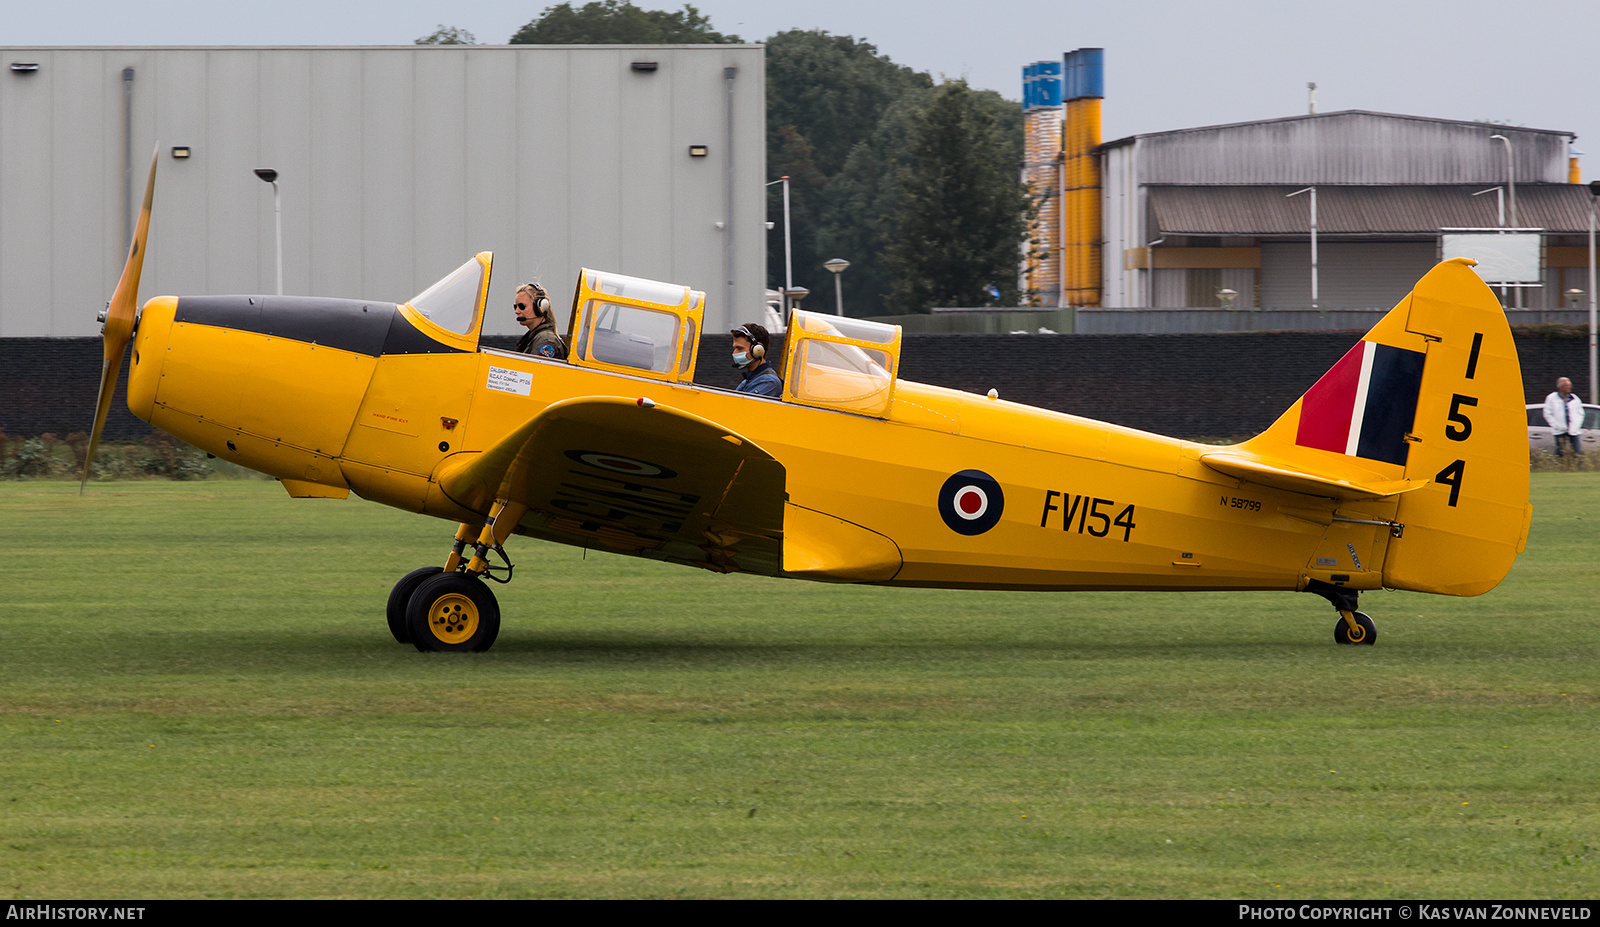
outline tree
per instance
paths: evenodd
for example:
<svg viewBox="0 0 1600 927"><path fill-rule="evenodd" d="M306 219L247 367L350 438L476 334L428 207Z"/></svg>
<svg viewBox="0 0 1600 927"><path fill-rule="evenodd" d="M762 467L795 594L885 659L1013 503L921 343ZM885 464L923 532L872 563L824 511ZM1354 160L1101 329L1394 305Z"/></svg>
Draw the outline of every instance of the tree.
<svg viewBox="0 0 1600 927"><path fill-rule="evenodd" d="M509 40L509 44L693 44L742 43L738 36L721 34L712 29L709 19L690 4L677 12L643 10L627 0L594 0L576 8L568 1L546 8L542 14L519 29Z"/></svg>
<svg viewBox="0 0 1600 927"><path fill-rule="evenodd" d="M1009 144L991 106L961 80L947 82L936 89L908 141L908 163L898 166L900 201L896 212L894 236L883 257L895 280L889 296L889 310L900 313L928 312L934 306L1014 306L1018 304L1018 255L1031 205L1018 175L1016 153Z"/></svg>
<svg viewBox="0 0 1600 927"><path fill-rule="evenodd" d="M894 279L882 256L896 236L901 197L899 169L910 161L909 144L915 125L923 118L932 90L908 92L886 110L873 132L854 146L845 164L827 188L827 202L816 234L819 252L846 257L852 262L845 283L849 293L846 303L852 316L884 315Z"/></svg>
<svg viewBox="0 0 1600 927"><path fill-rule="evenodd" d="M816 289L827 284L821 261L840 255L856 262L857 255L819 251L818 231L831 202L830 183L844 167L853 147L873 132L884 112L907 91L931 86L930 76L892 62L868 42L819 30L789 30L766 39L768 178L790 177L792 245L796 283ZM785 261L781 185L769 186L769 216L777 223L769 235L768 278L782 285Z"/></svg>
<svg viewBox="0 0 1600 927"><path fill-rule="evenodd" d="M426 36L414 40L415 45L474 45L478 44L475 37L470 31L454 26L447 26L440 24L434 32Z"/></svg>

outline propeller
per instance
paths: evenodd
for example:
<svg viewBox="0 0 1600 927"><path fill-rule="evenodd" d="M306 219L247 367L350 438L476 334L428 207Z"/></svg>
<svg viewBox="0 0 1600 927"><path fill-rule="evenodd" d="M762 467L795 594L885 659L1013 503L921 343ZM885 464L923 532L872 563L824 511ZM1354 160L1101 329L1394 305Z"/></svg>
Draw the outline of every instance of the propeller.
<svg viewBox="0 0 1600 927"><path fill-rule="evenodd" d="M106 420L128 346L133 336L138 305L138 287L144 259L152 208L153 192L159 149L159 142L153 154L140 213L126 263L105 315L103 330L103 364L95 415L80 485L80 496L84 491Z"/></svg>

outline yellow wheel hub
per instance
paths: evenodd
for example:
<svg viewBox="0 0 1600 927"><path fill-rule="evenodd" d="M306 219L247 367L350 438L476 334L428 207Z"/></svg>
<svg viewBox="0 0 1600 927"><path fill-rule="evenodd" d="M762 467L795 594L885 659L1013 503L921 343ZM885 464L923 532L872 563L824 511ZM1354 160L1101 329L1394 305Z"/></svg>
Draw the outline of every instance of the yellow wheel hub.
<svg viewBox="0 0 1600 927"><path fill-rule="evenodd" d="M428 624L434 637L444 643L454 645L465 643L478 631L480 620L478 607L468 596L458 593L448 593L435 599L429 607Z"/></svg>
<svg viewBox="0 0 1600 927"><path fill-rule="evenodd" d="M1341 612L1341 616L1345 623L1346 629L1346 635L1349 642L1359 644L1367 638L1367 630L1355 617L1354 613Z"/></svg>

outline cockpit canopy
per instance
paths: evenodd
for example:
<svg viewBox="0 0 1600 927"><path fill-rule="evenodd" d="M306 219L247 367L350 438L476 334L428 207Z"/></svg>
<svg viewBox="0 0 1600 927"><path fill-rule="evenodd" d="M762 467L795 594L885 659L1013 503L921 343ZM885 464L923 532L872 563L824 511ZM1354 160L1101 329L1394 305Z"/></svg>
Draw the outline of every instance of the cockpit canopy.
<svg viewBox="0 0 1600 927"><path fill-rule="evenodd" d="M884 418L889 417L901 346L901 327L859 319L795 310L788 326L783 398L787 401Z"/></svg>
<svg viewBox="0 0 1600 927"><path fill-rule="evenodd" d="M689 287L583 268L580 272L569 326L570 362L580 365L672 382L685 382L693 380L697 341L703 321L705 294Z"/></svg>

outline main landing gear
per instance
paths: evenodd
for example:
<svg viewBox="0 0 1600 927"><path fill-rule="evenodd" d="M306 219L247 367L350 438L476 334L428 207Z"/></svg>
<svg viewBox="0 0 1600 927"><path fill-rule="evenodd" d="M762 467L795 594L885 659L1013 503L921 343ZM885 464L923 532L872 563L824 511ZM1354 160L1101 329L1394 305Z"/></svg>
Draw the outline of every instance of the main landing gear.
<svg viewBox="0 0 1600 927"><path fill-rule="evenodd" d="M1375 624L1367 614L1357 610L1358 591L1310 579L1304 591L1320 595L1327 599L1339 613L1340 617L1334 628L1334 637L1337 644L1373 645L1377 634Z"/></svg>
<svg viewBox="0 0 1600 927"><path fill-rule="evenodd" d="M481 652L490 649L500 629L500 607L484 579L502 583L510 581L513 568L501 545L527 507L497 500L487 521L481 526L462 522L456 533L452 550L444 566L427 566L409 572L396 583L388 599L386 613L389 629L398 643L410 643L422 652ZM504 567L491 566L485 557L491 549L499 555ZM471 558L465 557L470 540L472 544ZM493 574L503 570L504 580Z"/></svg>

